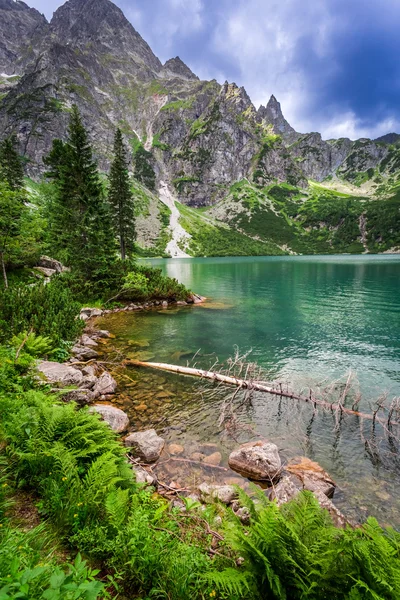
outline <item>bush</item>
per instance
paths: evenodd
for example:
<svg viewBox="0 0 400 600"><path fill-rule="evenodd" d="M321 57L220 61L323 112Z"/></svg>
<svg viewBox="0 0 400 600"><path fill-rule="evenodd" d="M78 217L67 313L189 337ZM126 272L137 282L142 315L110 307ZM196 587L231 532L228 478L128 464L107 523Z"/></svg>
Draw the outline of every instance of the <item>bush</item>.
<svg viewBox="0 0 400 600"><path fill-rule="evenodd" d="M25 331L50 338L56 347L64 340L73 340L80 335L84 323L75 317L79 316L80 304L73 299L71 292L64 283L63 276L55 276L48 284L40 283L30 286L21 286L4 290L0 296L0 341L4 341Z"/></svg>

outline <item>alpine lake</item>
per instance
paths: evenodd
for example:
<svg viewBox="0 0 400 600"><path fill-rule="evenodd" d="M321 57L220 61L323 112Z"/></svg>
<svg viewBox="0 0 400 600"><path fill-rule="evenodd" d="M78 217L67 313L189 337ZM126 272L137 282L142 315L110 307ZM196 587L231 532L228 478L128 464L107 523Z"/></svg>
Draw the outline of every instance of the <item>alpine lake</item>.
<svg viewBox="0 0 400 600"><path fill-rule="evenodd" d="M346 397L346 406L350 408L355 403L358 411L373 414L379 401L389 406L393 399L400 396L400 255L336 256L262 257L171 259L146 261L208 299L203 304L109 314L97 320L95 325L108 330L116 336L105 345L103 359L113 364L111 370L119 385L114 404L127 412L134 429L154 428L166 441L166 448L155 470L160 480L170 487L191 490L204 481L220 483L237 483L248 489L248 482L228 468L228 454L241 443L262 438L277 444L283 461L296 456L306 456L316 461L330 474L337 484L334 500L339 509L357 523L372 514L384 525L400 526L400 427L394 426L389 431L378 422L317 407L312 403L255 392L245 401L242 392L233 401L234 411L224 425L220 423L221 410L232 397L232 388L181 375L132 366L123 361L129 359L210 368L218 359L218 368L238 351L261 368L263 381L276 382L282 390L290 389L299 394L336 402ZM210 465L201 461L210 456Z"/></svg>

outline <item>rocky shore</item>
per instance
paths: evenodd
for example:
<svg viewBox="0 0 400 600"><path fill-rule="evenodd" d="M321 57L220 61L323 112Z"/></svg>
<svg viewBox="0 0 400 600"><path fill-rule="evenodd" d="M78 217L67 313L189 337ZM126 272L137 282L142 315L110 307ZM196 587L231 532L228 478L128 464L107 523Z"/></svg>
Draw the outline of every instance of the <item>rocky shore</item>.
<svg viewBox="0 0 400 600"><path fill-rule="evenodd" d="M178 495L189 495L193 500L201 503L220 502L231 507L243 523L247 523L250 517L247 508L241 505L238 498L237 485L249 492L248 481L258 482L263 488L266 496L280 505L293 499L302 490L308 490L314 494L321 506L327 509L336 525L342 527L350 523L332 502L336 486L329 474L317 463L305 457L295 457L285 462L281 457L277 445L266 440L253 441L240 445L230 453L228 462L230 470L220 466L222 456L216 444L203 444L199 451L191 452L188 458L178 458L186 455L185 448L178 444L169 444L152 429L137 432L126 413L112 404L117 388L117 382L105 368L100 358L102 348L114 337L110 332L95 328L92 319L112 313L169 307L170 303L150 302L130 304L126 307L107 310L95 308L83 308L80 317L87 322L84 332L72 349L72 356L67 363L41 361L37 366L40 380L52 386L52 390L58 392L64 401L75 401L81 406L90 405L89 411L95 412L117 433L121 436L138 483L152 486L161 494L171 499L177 507L184 508L184 504ZM207 479L188 490L173 480L173 470L167 484L157 473L157 465L172 460L184 462L189 468L200 465L207 469L219 469L223 478L222 483L214 484ZM174 303L180 306L202 302L202 297L193 295L189 302ZM232 471L237 473L239 477L232 477Z"/></svg>

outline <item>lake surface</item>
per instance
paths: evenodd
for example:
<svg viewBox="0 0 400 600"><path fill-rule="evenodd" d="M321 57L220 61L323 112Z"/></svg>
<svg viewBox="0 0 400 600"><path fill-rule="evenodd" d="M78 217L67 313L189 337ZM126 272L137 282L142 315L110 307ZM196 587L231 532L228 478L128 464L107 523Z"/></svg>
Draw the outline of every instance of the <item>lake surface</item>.
<svg viewBox="0 0 400 600"><path fill-rule="evenodd" d="M248 359L262 367L264 380L280 382L308 396L310 387L316 396L336 401L341 395L350 370L354 373L348 406L358 399L358 409L371 414L378 398L386 394L389 400L400 395L400 257L392 255L381 256L262 257L153 260L150 264L161 266L166 274L175 277L192 289L208 298L204 305L165 310L111 315L100 323L116 334L115 347L123 356L186 365L197 352L195 360L198 367L209 367L217 357L221 362L233 355L235 346L243 353L252 350ZM186 457L205 443L214 443L223 456L222 465L226 465L228 453L239 443L262 436L276 443L286 459L301 454L318 461L337 481L336 503L353 518L361 520L371 513L384 522L400 526L400 500L398 492L400 469L396 439L387 440L381 428L371 429L371 423L349 415L340 419L330 412L316 411L309 404L257 394L251 404L240 408L236 415L243 428L235 431L234 440L218 424L221 406L231 391L203 389L205 384L170 374L138 371L131 368L120 371L120 381L125 391L120 403L139 427L153 425L171 441L184 445ZM178 485L184 485L185 473L177 473Z"/></svg>

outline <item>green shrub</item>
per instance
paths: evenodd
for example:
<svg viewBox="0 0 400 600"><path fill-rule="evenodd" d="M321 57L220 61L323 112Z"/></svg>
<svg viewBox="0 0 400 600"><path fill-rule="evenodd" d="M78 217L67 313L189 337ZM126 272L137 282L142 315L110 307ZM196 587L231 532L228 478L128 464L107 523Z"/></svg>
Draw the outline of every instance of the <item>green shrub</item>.
<svg viewBox="0 0 400 600"><path fill-rule="evenodd" d="M31 331L37 335L49 337L55 345L59 345L62 340L72 340L79 336L82 330L83 322L76 318L79 313L80 305L74 300L70 291L65 284L62 276L57 276L48 284L40 283L30 286L21 286L4 290L0 296L0 341L8 339L25 331Z"/></svg>

